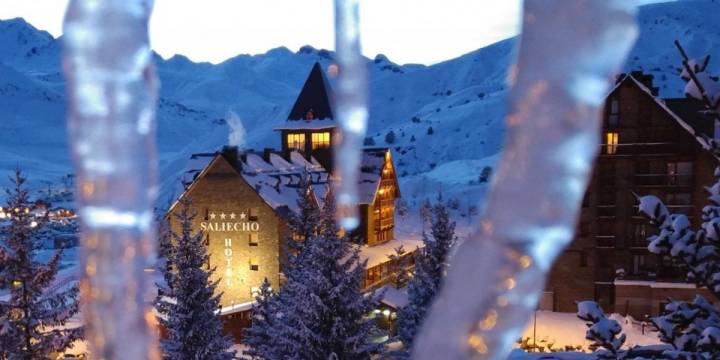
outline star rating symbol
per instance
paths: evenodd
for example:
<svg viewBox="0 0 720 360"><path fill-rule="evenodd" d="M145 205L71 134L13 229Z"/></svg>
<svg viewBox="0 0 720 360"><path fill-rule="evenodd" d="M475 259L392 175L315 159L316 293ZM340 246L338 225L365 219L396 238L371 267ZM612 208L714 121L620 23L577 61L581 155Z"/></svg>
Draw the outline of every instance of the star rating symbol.
<svg viewBox="0 0 720 360"><path fill-rule="evenodd" d="M213 212L214 213L210 213L210 217L211 219L215 219L216 218L216 214Z"/></svg>
<svg viewBox="0 0 720 360"><path fill-rule="evenodd" d="M240 218L243 220L246 218L246 214L243 212L240 214Z"/></svg>
<svg viewBox="0 0 720 360"><path fill-rule="evenodd" d="M235 219L236 217L236 215L233 211L230 215L230 219Z"/></svg>
<svg viewBox="0 0 720 360"><path fill-rule="evenodd" d="M221 213L220 216L221 219L225 219L226 218L226 214L225 213Z"/></svg>

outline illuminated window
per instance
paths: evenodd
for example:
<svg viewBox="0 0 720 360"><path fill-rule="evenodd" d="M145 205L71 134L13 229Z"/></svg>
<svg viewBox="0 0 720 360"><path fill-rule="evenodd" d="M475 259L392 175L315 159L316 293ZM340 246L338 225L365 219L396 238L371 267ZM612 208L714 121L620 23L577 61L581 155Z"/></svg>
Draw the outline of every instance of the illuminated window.
<svg viewBox="0 0 720 360"><path fill-rule="evenodd" d="M328 132L324 132L320 133L312 133L312 148L315 149L329 148L330 146L330 133Z"/></svg>
<svg viewBox="0 0 720 360"><path fill-rule="evenodd" d="M259 271L259 262L257 258L250 258L250 260L249 267L251 271Z"/></svg>
<svg viewBox="0 0 720 360"><path fill-rule="evenodd" d="M305 134L299 133L291 133L287 135L287 144L288 148L298 150L304 150L305 146Z"/></svg>
<svg viewBox="0 0 720 360"><path fill-rule="evenodd" d="M259 244L259 238L258 233L250 233L249 236L249 246L258 246Z"/></svg>
<svg viewBox="0 0 720 360"><path fill-rule="evenodd" d="M606 134L606 153L609 154L614 154L617 152L619 140L619 134L616 132L609 132L607 133Z"/></svg>

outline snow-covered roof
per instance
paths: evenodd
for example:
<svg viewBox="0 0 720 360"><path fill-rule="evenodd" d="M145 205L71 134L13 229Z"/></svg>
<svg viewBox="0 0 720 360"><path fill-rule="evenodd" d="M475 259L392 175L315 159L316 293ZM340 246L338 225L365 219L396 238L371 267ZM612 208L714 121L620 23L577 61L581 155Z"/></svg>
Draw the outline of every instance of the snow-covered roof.
<svg viewBox="0 0 720 360"><path fill-rule="evenodd" d="M381 178L381 172L386 160L386 153L390 150L386 148L368 148L363 150L361 158L361 166L358 181L358 200L360 204L369 204L373 202L379 186Z"/></svg>
<svg viewBox="0 0 720 360"><path fill-rule="evenodd" d="M679 282L660 282L656 281L636 280L622 280L618 279L614 281L614 285L619 286L643 286L652 288L665 289L695 289L696 285L691 283Z"/></svg>
<svg viewBox="0 0 720 360"><path fill-rule="evenodd" d="M408 295L406 289L397 289L392 286L387 285L376 290L383 295L379 302L393 308L398 309L408 304Z"/></svg>
<svg viewBox="0 0 720 360"><path fill-rule="evenodd" d="M221 307L218 314L222 316L240 312L246 311L251 309L254 303L253 301L249 301L251 302L247 302L238 304L234 304L229 306L225 306Z"/></svg>
<svg viewBox="0 0 720 360"><path fill-rule="evenodd" d="M337 124L334 119L328 118L330 119L297 120L286 121L282 126L275 127L275 130L296 130L305 129L312 130L331 129L337 127Z"/></svg>
<svg viewBox="0 0 720 360"><path fill-rule="evenodd" d="M283 216L287 214L287 210L295 211L297 207L298 197L297 189L304 174L309 176L317 202L321 204L332 182L332 177L319 163L315 158L308 159L296 150L283 157L282 153L271 151L260 152L246 151L237 153L237 159L231 159L230 163L235 166L243 178L261 197L267 204ZM360 191L359 202L363 204L372 203L380 182L382 169L385 162L386 154L389 150L385 148L363 150L358 186ZM182 194L204 172L217 156L228 156L234 152L216 152L192 155L190 160L181 176L181 188L175 193Z"/></svg>
<svg viewBox="0 0 720 360"><path fill-rule="evenodd" d="M394 239L380 245L368 246L370 245L364 245L360 246L360 261L368 260L366 267L369 268L376 266L388 261L388 256L395 254L395 249L403 245L404 250L408 252L414 251L418 248L425 247L421 239Z"/></svg>

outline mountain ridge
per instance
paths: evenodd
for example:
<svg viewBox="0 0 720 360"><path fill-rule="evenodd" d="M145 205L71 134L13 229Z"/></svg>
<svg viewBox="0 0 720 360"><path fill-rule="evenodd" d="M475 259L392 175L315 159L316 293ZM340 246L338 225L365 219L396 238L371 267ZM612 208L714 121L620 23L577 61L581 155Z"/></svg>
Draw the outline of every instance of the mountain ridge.
<svg viewBox="0 0 720 360"><path fill-rule="evenodd" d="M472 181L473 173L479 174L481 167L492 165L503 142L507 67L514 59L517 38L510 38L452 59L428 66L415 64L397 65L381 54L366 59L369 71L369 141L392 148L404 191L413 203L439 189L467 199L468 206L484 193L486 185ZM240 54L217 64L193 61L181 54L164 59L155 53L154 59L161 84L157 112L160 171L163 189L170 189L191 153L215 150L227 142L228 129L225 119L235 113L240 118L247 132L245 148L279 147L279 135L272 129L284 121L312 66L317 60L325 70L333 62L334 52L307 45L294 52L281 46L256 55ZM8 171L20 163L37 186L43 186L56 181L71 171L65 128L65 85L60 66L60 40L20 19L0 21L0 98L0 149L5 155L0 160L0 170ZM718 75L720 52L714 44L720 43L720 25L710 21L712 13L720 13L720 4L709 0L644 5L639 12L640 39L631 52L624 70L643 70L654 75L662 97L682 97L682 84L677 75L681 60L671 42L678 37L693 58L711 53L711 72ZM469 179L466 186L457 186L456 182L441 180L447 177ZM396 140L389 144L384 141L391 130ZM7 185L5 177L0 177L0 185ZM449 168L456 173L442 173Z"/></svg>

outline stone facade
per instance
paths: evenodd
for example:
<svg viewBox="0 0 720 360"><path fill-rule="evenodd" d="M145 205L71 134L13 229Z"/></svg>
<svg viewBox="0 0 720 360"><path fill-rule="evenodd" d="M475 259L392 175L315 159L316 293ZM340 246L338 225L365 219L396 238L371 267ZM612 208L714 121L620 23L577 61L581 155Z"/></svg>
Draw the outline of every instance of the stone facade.
<svg viewBox="0 0 720 360"><path fill-rule="evenodd" d="M280 287L280 271L281 241L285 227L284 222L276 213L237 172L224 156L216 156L207 168L187 190L183 196L192 200L192 208L198 215L195 220L194 228L203 231L210 256L210 268L216 268L213 280L220 280L217 291L222 293L221 305L225 307L253 301L253 290L259 287L266 277L275 289ZM178 231L179 224L173 215L178 211L177 205L170 210L171 226L174 231Z"/></svg>

